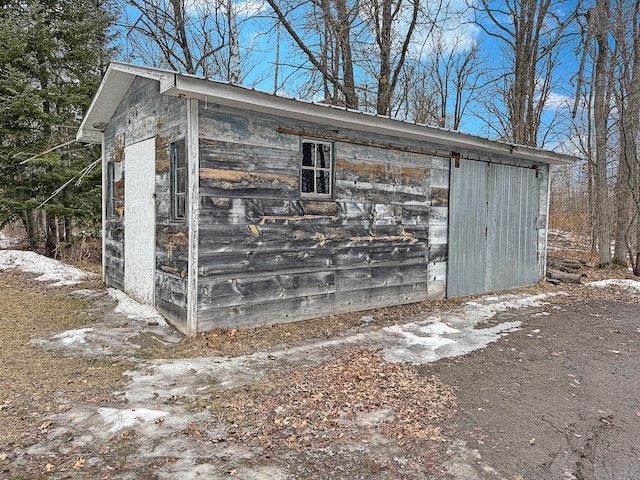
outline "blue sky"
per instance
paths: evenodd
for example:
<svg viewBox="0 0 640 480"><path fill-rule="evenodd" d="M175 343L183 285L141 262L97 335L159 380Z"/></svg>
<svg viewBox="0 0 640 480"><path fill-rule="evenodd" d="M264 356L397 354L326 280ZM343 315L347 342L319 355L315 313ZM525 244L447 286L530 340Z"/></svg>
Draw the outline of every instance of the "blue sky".
<svg viewBox="0 0 640 480"><path fill-rule="evenodd" d="M244 84L269 92L274 92L276 53L276 31L272 12L264 0L233 1L232 7L236 13ZM455 38L458 51L465 51L478 42L483 53L482 68L486 69L488 77L504 74L505 59L496 40L472 23L473 15L468 12L444 20L440 17L438 25L444 38L453 44ZM554 87L548 101L542 120L550 123L559 115L566 115L567 107L571 102L572 90L571 79L577 68L575 48L568 48L560 53L554 75ZM302 90L303 80L296 72L296 66L306 64L306 58L293 44L287 32L281 27L280 66L278 73L278 93L293 96L304 96L317 100L321 97ZM466 116L460 127L462 131L486 137L495 138L500 128L492 119L492 115L483 109L475 98L470 109L476 114ZM414 36L414 41L409 56L412 61L427 61L433 47L430 40L423 31L418 30ZM191 14L208 5L207 0L188 0ZM562 140L552 135L546 140L545 147L555 147ZM453 10L462 10L465 0L452 0ZM355 72L361 79L364 75L363 69ZM573 2L567 2L567 8L572 6ZM402 29L401 21L396 27ZM563 17L566 12L558 11Z"/></svg>

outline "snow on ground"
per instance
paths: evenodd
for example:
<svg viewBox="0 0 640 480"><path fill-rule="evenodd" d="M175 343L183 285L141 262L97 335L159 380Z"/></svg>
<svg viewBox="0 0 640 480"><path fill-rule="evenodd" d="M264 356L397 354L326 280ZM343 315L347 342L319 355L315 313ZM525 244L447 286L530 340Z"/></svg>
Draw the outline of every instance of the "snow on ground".
<svg viewBox="0 0 640 480"><path fill-rule="evenodd" d="M108 443L119 431L135 430L132 442L135 455L146 462L171 456L177 461L157 469L158 478L228 478L217 474L214 464L202 464L202 458L213 455L255 460L255 452L216 441L225 436L225 423L219 423L207 433L213 443L203 441L196 435L185 435L193 425L208 424L212 421L207 411L193 413L183 402L172 400L201 397L220 389L230 389L264 380L269 371L293 365L312 366L329 360L336 348L349 347L377 349L388 362L420 364L465 354L481 348L522 327L523 320L546 314L552 297L567 294L562 291L538 295L516 294L488 295L469 301L454 309L417 317L412 323L376 328L374 318L364 316L360 327L340 337L290 346L286 345L237 357L211 357L180 359L136 360L134 369L124 372L130 380L123 391L113 393L124 402L107 407L84 404L74 405L69 412L54 413L49 417L57 427L49 431L42 441L26 450L32 454L54 454L57 448L64 448L72 436L74 450L96 442ZM130 338L149 331L160 342L176 342L181 338L152 307L139 304L119 290L109 289L107 294L96 301L110 304L112 309L84 328L54 334L32 341L49 349L76 355L119 355L132 359L137 347ZM45 276L52 281L67 281L87 274L28 252L0 252L0 268L17 268ZM287 477L286 472L272 465L245 468L243 478L278 479ZM640 282L628 280L609 280L588 285L602 287L613 284L640 291ZM90 296L91 291L77 290L78 294ZM534 329L529 336L540 332Z"/></svg>
<svg viewBox="0 0 640 480"><path fill-rule="evenodd" d="M627 279L609 279L587 283L588 286L597 287L601 288L611 286L616 286L624 288L628 290L636 291L640 294L640 281L631 280Z"/></svg>
<svg viewBox="0 0 640 480"><path fill-rule="evenodd" d="M19 243L19 240L18 240L7 235L4 232L0 231L0 249L4 249L13 247Z"/></svg>
<svg viewBox="0 0 640 480"><path fill-rule="evenodd" d="M152 306L141 304L133 300L123 292L109 288L108 293L116 303L113 314L104 316L87 327L52 334L42 338L33 338L31 342L48 350L61 351L68 355L78 355L97 356L123 354L128 356L140 348L128 340L142 333L150 333L162 338L169 343L177 343L182 338ZM36 280L50 283L51 287L78 284L83 280L96 275L30 251L0 250L0 270L16 269L29 273L39 275ZM101 292L84 289L79 289L70 293L70 295L88 299L97 299L102 296Z"/></svg>
<svg viewBox="0 0 640 480"><path fill-rule="evenodd" d="M496 295L481 297L454 309L418 317L411 323L377 329L371 317L363 317L361 327L338 337L290 346L286 345L237 357L211 357L179 359L138 360L134 369L124 372L130 379L124 390L115 394L124 403L107 407L75 404L69 412L51 414L50 418L58 428L51 430L41 442L29 448L27 453L44 455L55 452L56 445L67 445L69 436L73 438L73 448L79 449L94 442L106 442L120 431L135 430L132 442L136 458L148 463L169 456L177 460L157 468L157 478L228 478L228 474L218 475L213 464L202 463L202 458L228 456L238 459L247 459L248 464L256 464L255 451L218 441L218 437L224 439L226 424L212 421L207 411L195 413L189 410L183 399L202 398L218 389L231 389L264 380L269 371L293 365L317 365L331 358L336 348L353 347L379 350L388 361L419 364L464 354L479 349L521 327L522 321L550 308L546 306L551 297L566 294L557 292L544 295ZM243 466L243 478L262 479L287 479L286 471L259 461L260 467ZM136 315L140 306L125 299L120 305L119 321L124 318L128 326L114 332L130 330L135 320L126 320L129 315ZM72 338L85 349L95 332L85 331L86 335L62 335L59 348L67 349ZM204 441L196 435L185 435L193 425L216 425L205 433L210 441ZM121 293L110 292L118 299Z"/></svg>
<svg viewBox="0 0 640 480"><path fill-rule="evenodd" d="M134 354L140 347L131 340L141 334L150 334L161 344L177 343L183 338L152 306L140 304L121 291L114 289L108 289L109 298L116 301L112 311L99 317L91 326L31 339L31 343L51 351L61 351L66 355L88 356L93 357L120 355L129 356ZM70 293L88 298L92 297L87 290L78 290Z"/></svg>
<svg viewBox="0 0 640 480"><path fill-rule="evenodd" d="M113 288L108 289L109 295L118 302L118 304L114 311L125 315L130 319L143 319L149 322L156 322L162 325L166 324L164 318L159 314L155 308L150 305L141 304L130 298L128 295L121 291Z"/></svg>
<svg viewBox="0 0 640 480"><path fill-rule="evenodd" d="M30 251L6 250L0 250L0 270L17 269L27 273L40 274L36 279L37 281L50 282L52 287L78 284L85 279L96 275L65 264L58 261L38 254Z"/></svg>

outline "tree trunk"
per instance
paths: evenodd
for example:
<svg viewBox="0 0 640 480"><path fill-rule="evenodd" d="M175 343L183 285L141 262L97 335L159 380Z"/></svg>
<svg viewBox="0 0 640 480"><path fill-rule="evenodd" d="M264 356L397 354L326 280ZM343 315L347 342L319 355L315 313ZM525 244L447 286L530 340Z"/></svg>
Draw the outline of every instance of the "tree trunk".
<svg viewBox="0 0 640 480"><path fill-rule="evenodd" d="M64 217L64 226L65 240L68 244L72 241L73 235L73 223L72 219L68 217Z"/></svg>
<svg viewBox="0 0 640 480"><path fill-rule="evenodd" d="M57 252L58 240L57 227L58 227L56 218L54 215L50 215L46 214L46 236L45 251L45 255L51 258L55 258Z"/></svg>
<svg viewBox="0 0 640 480"><path fill-rule="evenodd" d="M618 163L618 169L615 190L616 227L615 236L615 244L613 260L613 264L627 266L627 236L629 229L629 222L630 192L628 186L628 168L626 156L626 149L623 143L620 147L621 152ZM621 121L621 128L624 123Z"/></svg>
<svg viewBox="0 0 640 480"><path fill-rule="evenodd" d="M183 63L186 73L191 74L196 74L197 72L190 46L190 42L186 27L185 10L186 8L184 0L170 0L172 7L175 25L175 37L177 44L183 52Z"/></svg>
<svg viewBox="0 0 640 480"><path fill-rule="evenodd" d="M358 109L359 102L356 92L353 59L351 47L351 25L346 0L336 0L335 5L337 12L337 37L343 61L342 67L343 71L343 76L345 103L346 107L352 109Z"/></svg>
<svg viewBox="0 0 640 480"><path fill-rule="evenodd" d="M30 209L26 209L22 218L22 222L26 231L28 240L29 246L32 251L36 250L38 246L38 234L36 224L33 215L34 211Z"/></svg>
<svg viewBox="0 0 640 480"><path fill-rule="evenodd" d="M383 115L389 115L391 107L391 46L392 42L391 33L392 13L391 15L392 0L381 0L381 8L377 15L376 22L378 29L376 41L380 50L380 67L378 77L378 83L377 104L376 109L378 114Z"/></svg>
<svg viewBox="0 0 640 480"><path fill-rule="evenodd" d="M596 56L594 92L594 118L596 150L595 155L595 197L596 217L595 228L598 239L599 265L604 267L611 264L611 254L610 243L611 239L608 200L609 202L607 172L607 151L609 107L606 102L607 72L607 66L609 55L609 19L610 11L609 0L597 2L596 13L595 37L598 50Z"/></svg>

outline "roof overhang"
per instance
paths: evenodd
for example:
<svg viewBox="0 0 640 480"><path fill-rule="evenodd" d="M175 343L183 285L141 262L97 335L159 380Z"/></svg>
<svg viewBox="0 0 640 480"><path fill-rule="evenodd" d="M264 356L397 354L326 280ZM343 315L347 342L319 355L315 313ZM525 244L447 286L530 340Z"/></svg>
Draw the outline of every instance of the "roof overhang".
<svg viewBox="0 0 640 480"><path fill-rule="evenodd" d="M78 141L89 143L101 143L102 133L111 119L121 101L124 97L136 76L158 80L163 88L168 88L167 83L173 84L174 72L119 63L111 63L107 70L83 120L76 135Z"/></svg>
<svg viewBox="0 0 640 480"><path fill-rule="evenodd" d="M338 107L308 102L270 94L226 83L213 81L169 71L112 62L83 121L77 135L78 140L95 143L100 142L102 132L136 76L154 79L160 82L160 91L164 94L201 100L205 102L331 126L333 128L345 128L362 131L378 135L387 135L435 144L454 151L471 150L549 164L564 165L575 163L577 157L515 144L505 143L455 131L396 120L386 117Z"/></svg>

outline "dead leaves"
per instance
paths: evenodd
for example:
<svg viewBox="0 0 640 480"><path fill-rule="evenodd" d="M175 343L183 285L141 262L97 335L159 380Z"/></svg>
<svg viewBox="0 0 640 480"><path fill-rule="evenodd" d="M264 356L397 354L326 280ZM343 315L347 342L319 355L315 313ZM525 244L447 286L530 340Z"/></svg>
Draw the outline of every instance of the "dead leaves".
<svg viewBox="0 0 640 480"><path fill-rule="evenodd" d="M387 362L377 353L370 350L349 350L320 367L295 369L273 379L273 383L281 385L278 390L266 393L250 390L235 397L234 401L220 406L226 413L219 418L235 425L228 432L230 437L269 447L275 444L298 449L310 446L324 446L339 438L366 435L367 431L374 428L399 442L414 438L438 441L443 439L439 421L455 413L456 399L452 389L435 378L422 375L413 366Z"/></svg>
<svg viewBox="0 0 640 480"><path fill-rule="evenodd" d="M69 467L74 470L80 470L87 466L86 459L82 456L62 456L58 457L50 455L49 461L45 464L44 469L46 473L52 473L58 471L68 471Z"/></svg>
<svg viewBox="0 0 640 480"><path fill-rule="evenodd" d="M186 433L189 435L193 435L200 438L203 436L198 424L189 424Z"/></svg>
<svg viewBox="0 0 640 480"><path fill-rule="evenodd" d="M54 423L51 421L46 421L39 426L39 430L43 432L49 431L48 430L48 428Z"/></svg>
<svg viewBox="0 0 640 480"><path fill-rule="evenodd" d="M136 433L135 430L131 429L125 429L120 432L115 434L111 437L110 437L109 441L114 442L119 442L117 441L123 442L130 441L134 438Z"/></svg>

